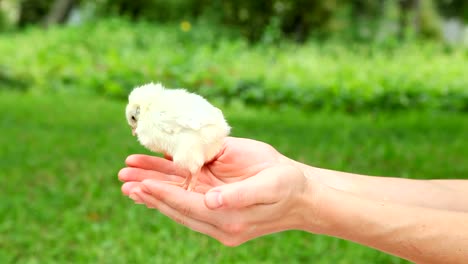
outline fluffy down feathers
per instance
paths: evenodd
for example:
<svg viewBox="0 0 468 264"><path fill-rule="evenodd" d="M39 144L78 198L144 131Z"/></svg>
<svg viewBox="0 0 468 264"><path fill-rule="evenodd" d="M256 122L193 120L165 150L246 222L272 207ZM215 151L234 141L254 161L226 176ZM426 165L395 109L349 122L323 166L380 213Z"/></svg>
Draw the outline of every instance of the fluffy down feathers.
<svg viewBox="0 0 468 264"><path fill-rule="evenodd" d="M174 163L182 168L189 170L193 177L189 189L193 188L198 174L204 163L210 160L220 151L224 138L230 133L230 128L220 110L212 105L202 97L196 94L190 93L183 89L166 89L160 84L151 83L136 88L130 93L126 113L127 121L136 135L141 144L152 151L165 153L173 157ZM187 188L190 179L182 185Z"/></svg>

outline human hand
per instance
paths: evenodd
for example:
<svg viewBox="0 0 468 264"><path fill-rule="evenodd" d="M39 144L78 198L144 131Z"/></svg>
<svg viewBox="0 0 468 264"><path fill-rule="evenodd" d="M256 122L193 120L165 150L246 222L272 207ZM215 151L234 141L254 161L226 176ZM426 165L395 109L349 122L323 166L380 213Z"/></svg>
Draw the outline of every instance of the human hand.
<svg viewBox="0 0 468 264"><path fill-rule="evenodd" d="M266 168L275 166L279 164L290 163L290 160L279 153L271 146L262 142L248 139L230 137L225 139L225 142L219 154L210 162L204 165L201 169L197 185L193 191L204 193L214 187L243 180L255 175ZM152 179L164 181L181 182L190 174L174 165L170 158L162 158L144 155L130 155L126 161L128 168L122 169L119 173L119 177L122 181L129 182L129 184L124 184L123 189L124 193L138 182L148 179Z"/></svg>
<svg viewBox="0 0 468 264"><path fill-rule="evenodd" d="M448 183L434 187L434 182L359 175L315 168L290 160L265 143L247 139L227 138L221 153L210 163L203 166L200 184L195 193L164 182L182 180L188 173L177 169L169 160L142 155L132 155L127 160L128 168L122 169L118 177L124 181L122 191L136 202L157 209L177 222L210 236L229 246L236 246L256 237L285 230L295 229L342 238L400 256L414 262L455 263L464 263L468 255L463 249L468 248L466 236L460 235L467 233L462 227L467 221L467 215L463 212L438 209L441 203L436 199L435 208L421 206L419 197L446 189L449 197L455 188L446 188ZM409 185L416 187L410 189L416 194L401 197L401 189L408 189ZM461 198L462 192L452 196L450 205ZM456 185L464 184L457 180ZM426 232L420 232L422 226Z"/></svg>
<svg viewBox="0 0 468 264"><path fill-rule="evenodd" d="M118 177L125 182L122 188L123 193L128 195L138 203L145 203L148 207L157 209L177 222L187 226L192 229L211 236L227 245L235 246L258 236L289 229L300 229L304 218L302 209L307 199L303 198L310 192L316 190L317 184L310 184L308 179L301 170L296 167L294 162L279 153L273 147L261 142L247 139L235 138L227 138L220 154L211 162L203 167L199 179L199 183L196 188L196 192L189 192L179 187L168 184L161 181L181 181L188 174L174 166L169 160L142 155L132 155L126 160L129 167L121 170Z"/></svg>

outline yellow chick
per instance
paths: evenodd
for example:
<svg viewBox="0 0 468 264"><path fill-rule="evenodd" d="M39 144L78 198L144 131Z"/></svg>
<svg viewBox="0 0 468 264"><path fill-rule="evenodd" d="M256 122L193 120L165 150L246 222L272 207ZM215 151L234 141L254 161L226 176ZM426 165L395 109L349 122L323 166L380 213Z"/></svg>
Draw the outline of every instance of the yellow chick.
<svg viewBox="0 0 468 264"><path fill-rule="evenodd" d="M134 89L129 95L129 101L126 107L126 119L132 130L133 135L137 136L139 142L145 147L152 151L170 155L177 166L190 171L190 176L180 183L173 183L191 191L195 187L200 170L204 164L214 158L222 148L224 138L230 133L230 127L226 121L221 110L210 104L207 100L200 96L182 89L167 89L160 84L149 83Z"/></svg>

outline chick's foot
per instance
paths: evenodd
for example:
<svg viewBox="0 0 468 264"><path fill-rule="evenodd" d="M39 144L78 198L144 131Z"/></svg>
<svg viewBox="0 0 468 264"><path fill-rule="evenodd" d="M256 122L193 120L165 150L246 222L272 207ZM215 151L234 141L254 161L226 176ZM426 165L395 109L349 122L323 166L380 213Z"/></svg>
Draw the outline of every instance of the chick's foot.
<svg viewBox="0 0 468 264"><path fill-rule="evenodd" d="M191 191L191 189L189 189L191 184L192 177L191 175L186 178L185 179L185 180L181 182L169 181L162 181L165 183L181 187L184 189Z"/></svg>

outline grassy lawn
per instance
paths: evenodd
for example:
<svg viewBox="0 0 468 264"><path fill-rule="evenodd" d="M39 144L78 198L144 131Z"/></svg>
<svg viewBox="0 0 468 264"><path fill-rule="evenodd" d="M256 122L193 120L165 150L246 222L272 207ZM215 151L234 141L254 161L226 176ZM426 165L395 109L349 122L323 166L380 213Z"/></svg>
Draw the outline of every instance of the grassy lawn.
<svg viewBox="0 0 468 264"><path fill-rule="evenodd" d="M1 128L0 147L0 263L401 263L405 261L359 245L333 238L292 231L260 238L236 248L227 248L210 238L178 225L157 212L135 204L120 194L120 183L117 179L117 172L123 166L125 157L132 153L147 153L131 135L124 119L124 102L95 97L50 95L29 95L4 91L0 93ZM353 116L339 113L315 112L304 113L291 110L271 111L231 106L226 109L226 115L233 128L233 136L249 137L269 142L288 156L316 166L367 174L420 178L466 178L468 174L468 114L431 112L367 113Z"/></svg>

